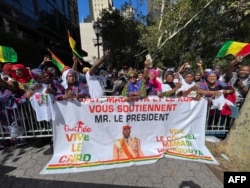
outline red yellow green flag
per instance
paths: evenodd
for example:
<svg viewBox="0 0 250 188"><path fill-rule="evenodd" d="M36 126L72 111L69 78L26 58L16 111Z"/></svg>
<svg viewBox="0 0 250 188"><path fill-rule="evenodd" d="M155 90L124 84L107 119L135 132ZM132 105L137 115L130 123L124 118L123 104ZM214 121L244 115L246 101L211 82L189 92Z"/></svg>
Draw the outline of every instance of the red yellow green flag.
<svg viewBox="0 0 250 188"><path fill-rule="evenodd" d="M52 63L56 65L58 69L62 72L62 71L65 66L63 62L49 49L47 50L51 53L52 59Z"/></svg>
<svg viewBox="0 0 250 188"><path fill-rule="evenodd" d="M13 48L4 46L0 46L0 62L2 63L9 62L13 62L13 63L17 62L17 54L15 50Z"/></svg>
<svg viewBox="0 0 250 188"><path fill-rule="evenodd" d="M71 36L69 30L68 32L68 38L70 46L75 55L79 57L79 58L83 58L82 57L76 50L76 42Z"/></svg>
<svg viewBox="0 0 250 188"><path fill-rule="evenodd" d="M237 56L245 56L249 54L250 54L250 43L246 43L233 41L228 41L223 44L223 45L220 49L216 56L217 58L224 57L230 54L236 57Z"/></svg>

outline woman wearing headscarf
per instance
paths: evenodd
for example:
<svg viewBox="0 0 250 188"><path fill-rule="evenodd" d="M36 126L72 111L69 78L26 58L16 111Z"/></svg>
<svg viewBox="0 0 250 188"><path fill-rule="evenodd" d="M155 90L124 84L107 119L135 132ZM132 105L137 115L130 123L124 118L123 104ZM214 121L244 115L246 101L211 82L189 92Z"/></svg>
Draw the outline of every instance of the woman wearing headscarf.
<svg viewBox="0 0 250 188"><path fill-rule="evenodd" d="M34 81L34 83L30 86L29 90L26 91L25 95L28 99L29 98L35 93L46 94L55 94L56 90L56 88L53 82L53 76L50 72L46 71L43 72L40 68L36 68L31 70L31 76Z"/></svg>
<svg viewBox="0 0 250 188"><path fill-rule="evenodd" d="M219 80L220 75L219 72L211 70L205 73L205 80L201 80L200 83L200 87L198 93L199 93L206 97L218 97L224 94L234 93L235 91L231 84Z"/></svg>
<svg viewBox="0 0 250 188"><path fill-rule="evenodd" d="M10 76L10 69L13 64L14 63L5 63L2 68L2 72L0 73L1 75L2 80L8 81L12 80Z"/></svg>
<svg viewBox="0 0 250 188"><path fill-rule="evenodd" d="M88 98L90 97L87 85L79 81L79 76L78 72L72 69L66 69L62 74L62 83L59 85L57 85L57 90L56 99L59 100L64 100L76 98L77 99Z"/></svg>
<svg viewBox="0 0 250 188"><path fill-rule="evenodd" d="M212 125L213 118L214 116L214 125L217 125L219 119L219 115L226 116L231 114L231 111L229 106L227 103L231 103L234 104L235 102L235 88L232 87L232 85L219 80L220 75L219 72L211 70L205 73L205 80L200 81L200 87L198 91L198 93L206 97L211 105L210 105L212 109L209 114L208 125ZM225 99L224 101L224 98L228 100L229 102L226 103ZM222 125L225 123L221 121L220 124ZM224 121L225 117L221 119Z"/></svg>
<svg viewBox="0 0 250 188"><path fill-rule="evenodd" d="M24 95L26 87L24 89L23 84L24 86L26 82L16 75L16 74L14 73L19 71L15 69L24 68L25 68L23 65L19 64L6 63L3 67L3 72L4 76L2 80L5 81L6 87L7 88L11 91L17 103L21 103L26 101ZM17 81L20 80L19 79L23 81L21 82ZM6 75L6 80L5 78ZM10 77L13 76L12 78ZM19 72L21 72L20 70ZM27 71L28 73L28 70Z"/></svg>
<svg viewBox="0 0 250 188"><path fill-rule="evenodd" d="M36 117L37 121L47 121L54 120L55 115L52 107L54 100L54 94L56 93L56 89L53 85L52 79L52 75L48 72L43 72L40 68L36 68L31 70L31 75L34 80L34 82L26 92L25 94L26 98L28 98L31 104L31 105L36 113Z"/></svg>
<svg viewBox="0 0 250 188"><path fill-rule="evenodd" d="M31 76L29 71L24 65L20 64L14 64L16 65L12 65L10 69L10 77L15 80L16 80L20 89L27 90L34 82L34 81Z"/></svg>
<svg viewBox="0 0 250 188"><path fill-rule="evenodd" d="M148 76L147 91L148 95L155 95L159 94L162 90L162 83L157 79L158 75L158 71L152 68L148 70Z"/></svg>

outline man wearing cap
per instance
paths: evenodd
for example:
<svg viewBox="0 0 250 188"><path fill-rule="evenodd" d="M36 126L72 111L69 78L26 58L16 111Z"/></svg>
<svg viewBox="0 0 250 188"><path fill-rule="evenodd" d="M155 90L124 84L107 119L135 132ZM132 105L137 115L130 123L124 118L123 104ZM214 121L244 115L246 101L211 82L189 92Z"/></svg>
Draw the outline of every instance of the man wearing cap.
<svg viewBox="0 0 250 188"><path fill-rule="evenodd" d="M123 138L119 139L116 140L113 149L113 160L128 159L133 159L143 157L144 155L141 149L140 140L139 138L133 137L130 136L131 130L131 126L129 125L125 125L124 127L123 125L122 135L123 133Z"/></svg>
<svg viewBox="0 0 250 188"><path fill-rule="evenodd" d="M86 75L86 74L89 70L91 68L87 67L85 67L82 69L82 73L79 74L79 80L84 83L87 84Z"/></svg>

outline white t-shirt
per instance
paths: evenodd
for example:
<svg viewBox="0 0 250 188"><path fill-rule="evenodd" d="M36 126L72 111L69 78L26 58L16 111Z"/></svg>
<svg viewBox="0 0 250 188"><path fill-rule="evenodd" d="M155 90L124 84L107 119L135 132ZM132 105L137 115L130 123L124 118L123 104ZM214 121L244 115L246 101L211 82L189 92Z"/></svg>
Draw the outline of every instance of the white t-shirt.
<svg viewBox="0 0 250 188"><path fill-rule="evenodd" d="M169 84L162 84L162 92L164 92L172 90L172 89Z"/></svg>
<svg viewBox="0 0 250 188"><path fill-rule="evenodd" d="M93 98L98 98L104 96L104 93L100 83L99 82L98 78L96 77L98 76L93 75L92 77L89 73L89 70L86 74L86 78L88 87L89 89L89 93L92 99Z"/></svg>
<svg viewBox="0 0 250 188"><path fill-rule="evenodd" d="M105 77L101 75L96 75L97 78L103 90L105 90L105 89L107 86L107 82L106 77Z"/></svg>
<svg viewBox="0 0 250 188"><path fill-rule="evenodd" d="M42 84L42 88L36 90L30 98L31 105L35 111L36 113L37 121L47 121L54 120L55 118L55 114L53 108L53 102L54 96L51 94L46 94L45 92L47 88L47 86L46 84Z"/></svg>
<svg viewBox="0 0 250 188"><path fill-rule="evenodd" d="M193 82L190 84L186 83L184 79L182 82L182 85L181 86L176 92L177 95L180 91L186 91L190 88L195 85L195 82ZM189 97L196 97L197 95L197 91L192 91L186 96Z"/></svg>

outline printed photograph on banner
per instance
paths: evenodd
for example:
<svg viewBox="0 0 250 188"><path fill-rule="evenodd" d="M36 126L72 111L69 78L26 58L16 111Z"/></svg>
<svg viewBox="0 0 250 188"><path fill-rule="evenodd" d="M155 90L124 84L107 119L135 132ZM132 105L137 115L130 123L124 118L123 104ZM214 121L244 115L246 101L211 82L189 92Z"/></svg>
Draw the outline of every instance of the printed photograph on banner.
<svg viewBox="0 0 250 188"><path fill-rule="evenodd" d="M122 127L122 131L123 137L121 138L116 140L114 145L113 148L113 160L128 159L133 159L137 158L144 157L144 155L141 148L141 143L139 138L133 137L131 135L131 131L132 127L129 125L125 125Z"/></svg>

